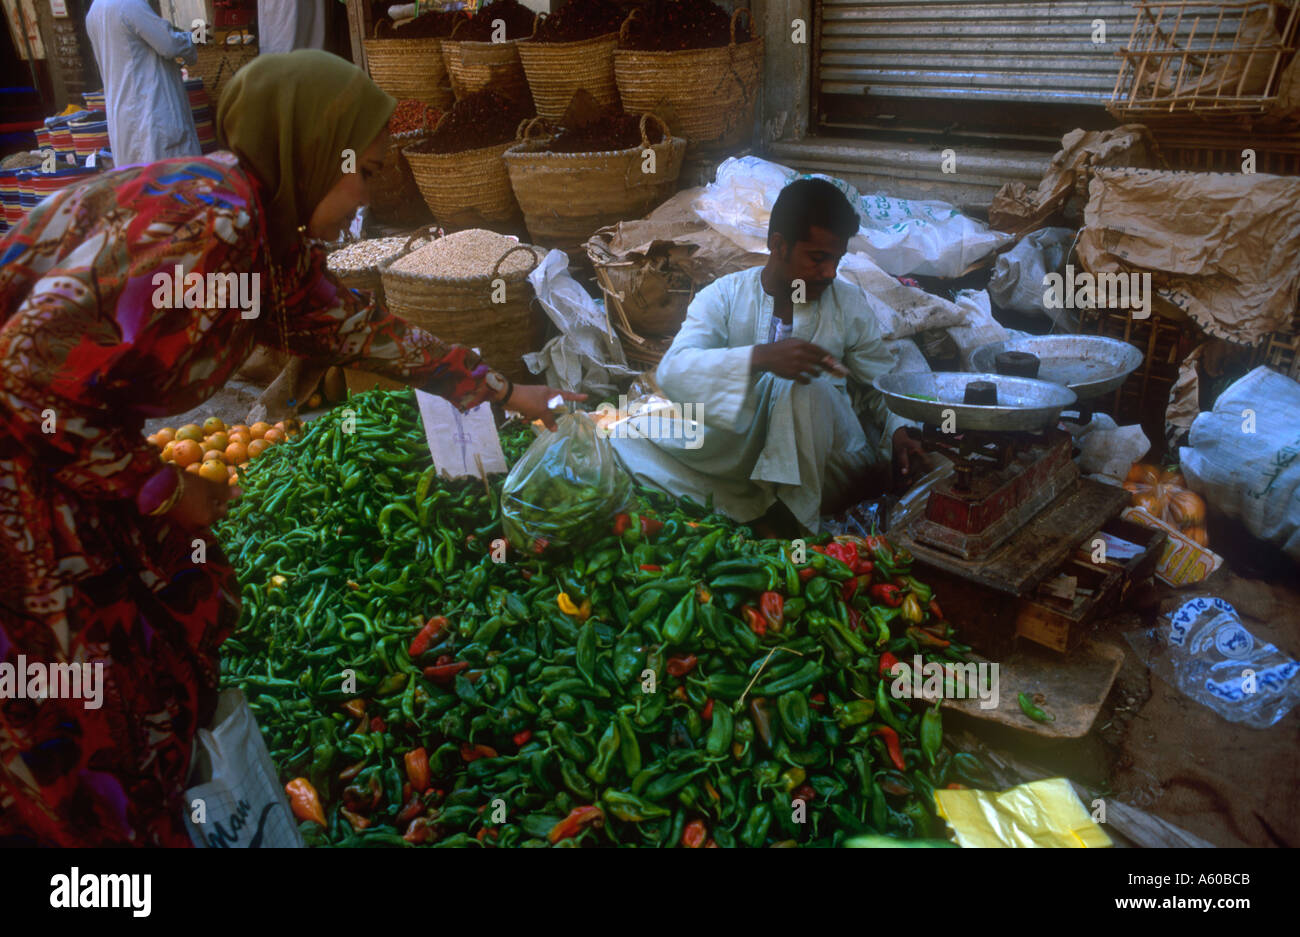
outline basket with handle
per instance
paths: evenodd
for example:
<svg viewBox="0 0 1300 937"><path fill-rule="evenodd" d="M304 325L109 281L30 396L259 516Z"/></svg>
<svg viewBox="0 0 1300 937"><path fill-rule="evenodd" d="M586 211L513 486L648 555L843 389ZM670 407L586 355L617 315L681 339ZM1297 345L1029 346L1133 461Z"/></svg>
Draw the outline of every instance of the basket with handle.
<svg viewBox="0 0 1300 937"><path fill-rule="evenodd" d="M453 27L452 37L442 41L442 55L456 101L478 91L488 89L532 107L532 100L528 82L517 47L522 40L507 40L500 42L458 41L453 38L466 20ZM539 21L534 17L534 34Z"/></svg>
<svg viewBox="0 0 1300 937"><path fill-rule="evenodd" d="M194 77L202 77L214 110L219 103L223 86L239 69L253 60L258 54L258 43L247 41L250 35L246 29L240 28L227 35L237 35L241 38L239 43L199 43L194 46L197 58L195 65L187 70Z"/></svg>
<svg viewBox="0 0 1300 937"><path fill-rule="evenodd" d="M391 261L381 268L389 310L395 315L437 336L444 341L477 348L486 362L516 382L527 381L531 378L521 359L523 355L540 349L545 336L546 317L534 302L535 293L527 277L541 261L540 253L530 245L518 244L502 252L486 275L461 278L428 276L393 270ZM532 257L531 264L521 271L502 273L501 264L518 251L528 251ZM492 302L501 296L498 279L504 284L504 302Z"/></svg>
<svg viewBox="0 0 1300 937"><path fill-rule="evenodd" d="M432 130L428 125L400 134L392 134L382 168L372 176L368 184L371 212L380 221L402 227L418 223L426 208L409 164L402 150L428 138Z"/></svg>
<svg viewBox="0 0 1300 937"><path fill-rule="evenodd" d="M624 109L631 113L658 112L665 116L674 135L685 137L692 152L701 147L729 147L748 139L753 129L755 107L762 76L763 42L761 36L739 44L734 37L740 15L750 16L743 7L732 14L730 26L731 40L728 46L694 50L659 51L617 50L614 54L615 80ZM630 26L641 13L634 9L620 27L620 42L626 40Z"/></svg>
<svg viewBox="0 0 1300 937"><path fill-rule="evenodd" d="M399 38L394 36L392 24L387 20L380 20L375 25L373 38L362 40L368 74L381 89L400 100L415 99L444 110L450 107L454 100L441 50L443 40L438 38Z"/></svg>
<svg viewBox="0 0 1300 937"><path fill-rule="evenodd" d="M420 239L432 240L443 235L443 231L434 225L416 231L409 235L397 253L377 263L347 271L330 270L341 284L350 288L372 291L381 303L388 307L381 271L383 265L395 261L417 247ZM383 390L397 390L408 386L387 376L349 367L342 367L347 389L353 394L376 388Z"/></svg>
<svg viewBox="0 0 1300 937"><path fill-rule="evenodd" d="M542 121L539 117L524 126L520 142L502 156L531 237L540 244L569 247L581 244L599 228L628 218L641 216L674 193L687 141L670 136L666 123L651 113L640 117L641 145L628 149L573 154L545 152L546 141L529 136ZM657 123L662 131L662 142L650 144L647 131L649 120ZM649 160L653 160L653 172L644 172Z"/></svg>
<svg viewBox="0 0 1300 937"><path fill-rule="evenodd" d="M614 76L613 58L619 39L617 32L574 42L541 42L531 39L518 42L518 53L539 116L556 122L562 118L575 92L580 89L586 90L598 104L607 109L617 108L619 99Z"/></svg>
<svg viewBox="0 0 1300 937"><path fill-rule="evenodd" d="M406 158L419 191L437 221L449 227L503 224L518 218L519 209L502 156L516 141L507 141L492 146L444 154L414 152L419 144L407 146L402 152ZM448 117L444 114L438 126Z"/></svg>

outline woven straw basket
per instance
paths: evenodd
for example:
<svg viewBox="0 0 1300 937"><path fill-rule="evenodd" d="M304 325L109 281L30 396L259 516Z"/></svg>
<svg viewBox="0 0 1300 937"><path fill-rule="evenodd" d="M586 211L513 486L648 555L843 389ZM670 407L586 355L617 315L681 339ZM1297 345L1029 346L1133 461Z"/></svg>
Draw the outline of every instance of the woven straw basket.
<svg viewBox="0 0 1300 937"><path fill-rule="evenodd" d="M555 122L562 118L575 92L580 89L585 89L600 106L611 109L618 106L618 92L614 76L613 57L619 41L617 32L577 42L546 43L526 41L518 43L518 52L539 116Z"/></svg>
<svg viewBox="0 0 1300 937"><path fill-rule="evenodd" d="M605 232L597 232L586 244L587 255L605 296L607 309L611 310L611 319L623 335L629 335L636 342L674 336L685 320L690 303L695 294L694 285L688 276L679 273L652 269L649 260L618 259L608 250Z"/></svg>
<svg viewBox="0 0 1300 937"><path fill-rule="evenodd" d="M532 101L528 83L519 55L518 46L521 40L509 40L498 42L455 41L451 38L442 41L442 54L456 100L460 100L469 94L489 88L496 93L531 106ZM452 33L453 38L463 23L458 23Z"/></svg>
<svg viewBox="0 0 1300 937"><path fill-rule="evenodd" d="M749 12L742 8L732 13L730 45L721 48L675 51L640 51L620 49L614 53L614 68L617 87L625 110L631 113L657 112L667 117L672 133L686 138L692 151L701 146L716 147L732 146L748 138L752 131L755 105L762 75L763 41L761 37L739 44L734 41L738 17ZM619 37L625 37L629 25L639 13L634 10L623 23Z"/></svg>
<svg viewBox="0 0 1300 937"><path fill-rule="evenodd" d="M258 54L258 44L241 42L236 44L216 43L195 44L196 64L186 70L193 77L202 77L212 105L214 116L225 83L243 66L252 61ZM248 36L247 31L239 30L239 35Z"/></svg>
<svg viewBox="0 0 1300 937"><path fill-rule="evenodd" d="M450 107L454 100L441 50L442 40L437 38L393 38L391 24L385 19L375 24L374 38L362 40L369 76L384 91L400 100L415 99L444 110Z"/></svg>
<svg viewBox="0 0 1300 937"><path fill-rule="evenodd" d="M542 120L538 118L525 125L522 142L505 153L503 159L532 240L550 246L572 247L581 244L600 227L644 214L674 192L686 145L685 140L669 136L665 122L648 113L640 118L641 145L624 150L584 153L553 153L541 151L546 141L529 137ZM655 120L663 130L664 141L651 146L647 137L647 121ZM646 148L654 154L655 174L642 172Z"/></svg>
<svg viewBox="0 0 1300 937"><path fill-rule="evenodd" d="M411 227L428 218L421 194L402 149L420 142L427 138L431 130L425 128L393 135L383 168L373 175L368 184L371 213L382 222L398 227Z"/></svg>
<svg viewBox="0 0 1300 937"><path fill-rule="evenodd" d="M508 171L501 156L516 143L510 141L493 146L446 154L415 153L410 146L403 150L420 193L437 221L448 227L467 227L507 223L518 218L520 211L511 186Z"/></svg>
<svg viewBox="0 0 1300 937"><path fill-rule="evenodd" d="M422 276L391 270L391 261L381 269L389 310L395 315L449 342L479 349L484 361L516 382L529 382L531 376L521 359L524 354L539 350L545 338L546 318L534 302L534 290L527 277L540 261L539 252L528 245L520 244L510 248L496 260L489 275L470 278L443 278ZM507 274L499 273L501 262L519 250L527 250L534 260L526 270ZM505 303L493 303L493 283L498 277L505 282Z"/></svg>

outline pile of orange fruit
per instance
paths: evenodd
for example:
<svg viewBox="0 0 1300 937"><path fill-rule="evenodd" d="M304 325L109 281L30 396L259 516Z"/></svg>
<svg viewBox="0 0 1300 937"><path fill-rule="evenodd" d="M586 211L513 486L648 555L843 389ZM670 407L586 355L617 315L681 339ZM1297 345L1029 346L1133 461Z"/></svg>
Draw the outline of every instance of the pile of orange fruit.
<svg viewBox="0 0 1300 937"><path fill-rule="evenodd" d="M297 420L292 419L272 424L258 422L251 425L235 424L227 427L219 417L209 417L202 425L190 423L177 429L166 427L147 437L149 443L159 449L162 462L174 464L186 471L215 482L225 482L232 487L238 485L240 473L269 447L285 441L299 432L301 428Z"/></svg>

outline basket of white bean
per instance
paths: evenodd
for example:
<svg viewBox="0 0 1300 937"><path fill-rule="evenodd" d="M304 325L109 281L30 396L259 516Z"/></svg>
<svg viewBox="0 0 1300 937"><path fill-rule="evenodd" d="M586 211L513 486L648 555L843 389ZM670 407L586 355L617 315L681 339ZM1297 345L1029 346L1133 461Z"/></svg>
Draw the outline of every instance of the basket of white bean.
<svg viewBox="0 0 1300 937"><path fill-rule="evenodd" d="M380 267L390 312L448 341L479 349L485 361L515 381L528 381L531 376L521 361L522 355L540 349L545 336L546 317L534 302L535 294L527 278L543 257L542 250L484 229L470 229L438 238Z"/></svg>

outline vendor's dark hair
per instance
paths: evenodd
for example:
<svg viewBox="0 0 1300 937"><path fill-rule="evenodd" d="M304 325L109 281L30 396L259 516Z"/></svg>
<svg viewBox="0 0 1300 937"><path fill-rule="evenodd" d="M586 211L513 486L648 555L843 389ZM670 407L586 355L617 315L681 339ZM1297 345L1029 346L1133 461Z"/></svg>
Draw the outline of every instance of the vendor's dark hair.
<svg viewBox="0 0 1300 937"><path fill-rule="evenodd" d="M812 227L822 227L843 238L851 238L861 225L859 217L847 198L836 186L822 179L804 178L790 183L779 193L771 213L768 234L779 233L787 244L792 246L798 241L808 239Z"/></svg>

